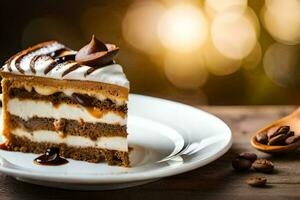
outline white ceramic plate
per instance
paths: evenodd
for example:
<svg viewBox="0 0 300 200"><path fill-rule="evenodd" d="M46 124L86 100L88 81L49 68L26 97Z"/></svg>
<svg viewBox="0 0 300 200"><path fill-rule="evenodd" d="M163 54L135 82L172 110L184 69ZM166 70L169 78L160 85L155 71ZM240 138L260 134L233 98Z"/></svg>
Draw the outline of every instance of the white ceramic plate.
<svg viewBox="0 0 300 200"><path fill-rule="evenodd" d="M69 159L69 163L61 166L40 166L33 163L33 159L38 155L6 151L0 150L0 172L10 175L22 181L53 187L72 189L89 190L94 190L115 189L129 187L146 183L165 177L189 171L198 168L215 160L224 154L231 147L231 131L225 123L216 117L198 109L182 104L157 98L138 95L130 95L129 104L128 130L129 134L129 146L134 148L130 154L132 168L109 166L103 163L95 164L73 160Z"/></svg>

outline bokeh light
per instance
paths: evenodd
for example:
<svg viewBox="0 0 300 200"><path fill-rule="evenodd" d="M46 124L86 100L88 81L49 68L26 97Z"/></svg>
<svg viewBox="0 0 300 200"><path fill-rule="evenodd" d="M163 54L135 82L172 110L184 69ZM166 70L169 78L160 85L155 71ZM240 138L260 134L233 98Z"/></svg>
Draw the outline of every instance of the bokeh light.
<svg viewBox="0 0 300 200"><path fill-rule="evenodd" d="M203 49L203 54L205 62L205 65L212 74L220 76L227 75L231 74L235 72L240 68L241 64L241 60L239 59L232 59L225 56L218 51L212 43L211 41L208 41L205 45Z"/></svg>
<svg viewBox="0 0 300 200"><path fill-rule="evenodd" d="M164 68L167 79L174 85L178 88L185 89L196 89L203 85L207 80L208 78L208 73L204 66L203 58L202 60L197 54L183 53L173 52L169 52L166 56L165 60L165 64Z"/></svg>
<svg viewBox="0 0 300 200"><path fill-rule="evenodd" d="M155 1L137 1L131 5L127 12L123 21L122 26L123 35L126 41L134 47L139 50L151 54L157 54L160 52L161 46L160 42L156 33L157 31L157 24L164 12L164 8L159 2Z"/></svg>
<svg viewBox="0 0 300 200"><path fill-rule="evenodd" d="M235 12L225 12L217 15L212 22L212 26L211 30L212 38L213 43L218 50L224 55L230 58L235 59L241 59L247 56L252 50L255 46L257 42L257 36L255 28L249 17L246 17L244 13L233 11Z"/></svg>
<svg viewBox="0 0 300 200"><path fill-rule="evenodd" d="M300 0L266 0L264 8L262 10L261 16L264 25L273 38L279 42L292 45L300 43Z"/></svg>
<svg viewBox="0 0 300 200"><path fill-rule="evenodd" d="M264 69L268 77L275 83L283 87L292 87L300 85L300 70L299 66L300 62L300 45L294 45L296 46L282 44L278 43L273 43L267 50L264 57L263 63Z"/></svg>
<svg viewBox="0 0 300 200"><path fill-rule="evenodd" d="M261 60L262 56L262 49L260 44L258 43L257 43L254 48L247 57L243 59L242 63L242 67L248 70L251 70L257 67Z"/></svg>
<svg viewBox="0 0 300 200"><path fill-rule="evenodd" d="M161 1L136 1L129 7L122 24L123 35L126 41L133 46L149 55L149 59L157 65L164 66L164 71L165 75L170 82L178 88L187 89L193 89L198 88L205 84L208 76L208 71L216 75L222 76L231 74L235 72L244 64L247 69L255 68L261 59L261 47L257 40L260 34L260 26L259 21L254 11L248 7L248 0L230 0L226 1L206 0L205 5L206 16L203 12L201 5L192 1L176 2L164 1L164 5Z"/></svg>
<svg viewBox="0 0 300 200"><path fill-rule="evenodd" d="M249 7L246 9L245 9L243 14L252 24L256 32L256 36L258 40L260 36L260 24L259 19L254 11L254 10Z"/></svg>
<svg viewBox="0 0 300 200"><path fill-rule="evenodd" d="M201 9L191 4L180 4L171 7L164 13L158 26L158 34L160 39L162 43L165 47L174 51L183 52L189 52L193 51L201 46L205 41L207 36L208 28L207 22L205 17Z"/></svg>
<svg viewBox="0 0 300 200"><path fill-rule="evenodd" d="M19 15L10 14L6 8L2 11L6 17L2 22L2 29L3 38L1 59L3 62L19 50L40 42L55 39L75 50L79 49L89 41L92 34L104 42L117 44L120 49L115 61L122 64L125 73L131 83L131 92L169 98L191 103L198 99L197 103L220 104L293 104L300 100L300 93L297 92L300 86L299 72L300 68L300 0L179 0L151 0L111 1L111 2L88 0L84 1L73 1L71 10L68 2L61 1L59 7L55 1L48 1L34 5L34 12L27 12L19 6ZM13 3L6 0L2 7L14 7ZM203 91L207 94L207 102L201 100Z"/></svg>
<svg viewBox="0 0 300 200"><path fill-rule="evenodd" d="M247 7L247 0L205 0L205 10L207 15L211 18L212 18L217 14L228 11L234 9L234 10L238 10L241 12L243 12Z"/></svg>

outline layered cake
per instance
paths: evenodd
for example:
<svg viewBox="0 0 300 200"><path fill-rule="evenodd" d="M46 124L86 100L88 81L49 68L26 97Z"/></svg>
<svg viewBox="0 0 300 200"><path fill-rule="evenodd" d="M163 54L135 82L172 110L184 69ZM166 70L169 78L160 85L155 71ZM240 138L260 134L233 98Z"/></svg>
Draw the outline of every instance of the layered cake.
<svg viewBox="0 0 300 200"><path fill-rule="evenodd" d="M10 58L1 69L3 101L3 125L2 136L4 137L5 145L8 150L35 153L43 153L47 148L54 147L59 148L62 156L82 161L95 162L105 161L110 165L129 166L127 136L126 126L127 120L127 107L129 87L129 83L124 74L121 66L113 60L119 49L115 45L102 43L93 36L92 41L77 52L68 48L59 42L53 41L41 43L20 52Z"/></svg>

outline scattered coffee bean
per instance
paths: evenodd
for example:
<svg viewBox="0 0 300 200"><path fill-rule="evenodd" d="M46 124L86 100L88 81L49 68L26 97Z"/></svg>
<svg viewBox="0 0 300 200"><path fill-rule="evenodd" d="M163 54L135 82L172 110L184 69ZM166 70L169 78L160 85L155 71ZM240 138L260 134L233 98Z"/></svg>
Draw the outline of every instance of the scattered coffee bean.
<svg viewBox="0 0 300 200"><path fill-rule="evenodd" d="M288 133L290 129L290 127L288 126L282 126L278 128L275 132L271 131L268 132L268 136L269 140L274 137L281 134L285 134L284 135Z"/></svg>
<svg viewBox="0 0 300 200"><path fill-rule="evenodd" d="M232 162L232 166L235 170L242 171L250 169L252 165L252 162L246 159L242 158L235 158Z"/></svg>
<svg viewBox="0 0 300 200"><path fill-rule="evenodd" d="M295 136L291 136L287 138L286 137L285 144L287 144L287 145L297 142L300 138L300 136L298 135L293 135Z"/></svg>
<svg viewBox="0 0 300 200"><path fill-rule="evenodd" d="M234 169L240 171L244 171L249 170L252 166L256 171L265 173L269 173L273 171L274 169L274 165L271 161L264 159L257 159L257 155L254 153L244 152L244 153L237 154L239 155L232 161L232 165ZM268 180L264 177L256 176L255 177L251 177L246 180L247 184L253 187L263 187L266 185L267 181Z"/></svg>
<svg viewBox="0 0 300 200"><path fill-rule="evenodd" d="M268 137L266 132L261 132L256 135L256 139L259 143L263 144L267 144L268 142Z"/></svg>
<svg viewBox="0 0 300 200"><path fill-rule="evenodd" d="M288 136L284 134L280 134L278 135L277 135L273 137L269 140L268 145L283 145L285 141L285 140L287 137Z"/></svg>
<svg viewBox="0 0 300 200"><path fill-rule="evenodd" d="M246 180L246 181L248 185L255 187L262 187L266 185L267 179L264 177L251 177Z"/></svg>
<svg viewBox="0 0 300 200"><path fill-rule="evenodd" d="M268 173L272 172L274 168L274 164L270 161L265 159L257 159L252 165L255 170L261 172Z"/></svg>
<svg viewBox="0 0 300 200"><path fill-rule="evenodd" d="M240 153L238 157L241 158L251 161L252 163L257 159L257 155L254 153L244 152L246 153Z"/></svg>

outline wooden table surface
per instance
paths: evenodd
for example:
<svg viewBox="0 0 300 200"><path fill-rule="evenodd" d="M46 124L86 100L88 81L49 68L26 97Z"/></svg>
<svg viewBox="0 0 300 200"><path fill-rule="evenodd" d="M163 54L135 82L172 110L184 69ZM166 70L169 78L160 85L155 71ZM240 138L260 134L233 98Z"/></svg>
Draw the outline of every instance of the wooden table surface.
<svg viewBox="0 0 300 200"><path fill-rule="evenodd" d="M252 134L258 129L272 121L285 115L296 108L293 106L259 106L253 107L249 106L243 107L220 107L216 106L210 107L198 107L218 116L226 122L231 128L233 132L233 146L225 155L216 161L206 166L187 173L167 178L145 185L132 188L112 191L97 191L93 192L79 191L73 191L43 187L20 182L12 178L2 174L0 176L0 199L8 200L15 199L26 199L30 200L41 199L107 199L119 200L130 199L150 200L157 199L180 199L184 200L193 199L229 199L234 200L249 199L253 200L266 199L300 199L300 152L296 152L291 155L280 156L274 157L254 150L250 145L249 141ZM270 159L274 162L276 170L274 174L260 174L255 172L239 173L232 170L231 161L235 154L241 152L255 152L261 157ZM245 184L245 178L254 175L263 175L267 177L269 184L267 188L253 188Z"/></svg>

